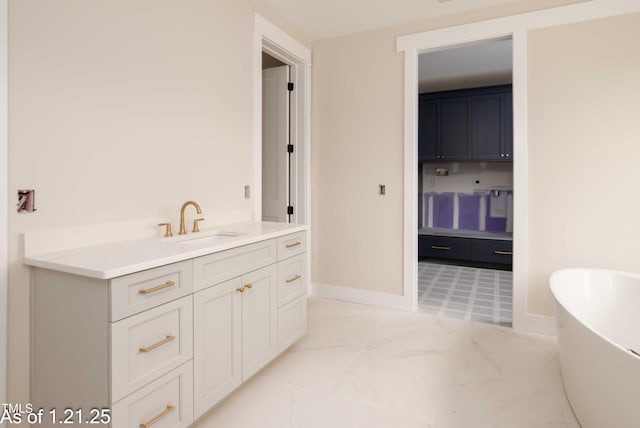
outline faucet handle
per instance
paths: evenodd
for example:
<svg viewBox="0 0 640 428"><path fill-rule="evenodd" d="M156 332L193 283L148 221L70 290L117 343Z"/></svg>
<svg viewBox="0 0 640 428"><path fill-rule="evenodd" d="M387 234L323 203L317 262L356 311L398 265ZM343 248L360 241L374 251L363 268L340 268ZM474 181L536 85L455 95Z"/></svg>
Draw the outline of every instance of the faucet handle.
<svg viewBox="0 0 640 428"><path fill-rule="evenodd" d="M204 218L196 218L198 219L194 219L193 227L192 232L199 232L198 222L199 224L199 222L204 220Z"/></svg>
<svg viewBox="0 0 640 428"><path fill-rule="evenodd" d="M167 237L172 237L173 235L171 227L171 223L159 223L158 226L165 226L165 232L164 236Z"/></svg>

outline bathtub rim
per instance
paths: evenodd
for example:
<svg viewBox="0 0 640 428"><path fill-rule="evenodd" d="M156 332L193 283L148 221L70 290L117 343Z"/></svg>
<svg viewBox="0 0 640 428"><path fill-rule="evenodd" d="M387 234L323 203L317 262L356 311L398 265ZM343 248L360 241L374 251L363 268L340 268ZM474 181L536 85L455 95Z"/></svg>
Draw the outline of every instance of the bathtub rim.
<svg viewBox="0 0 640 428"><path fill-rule="evenodd" d="M640 284L640 273L635 273L624 271L599 268L564 268L553 271L550 276L549 281L549 286L555 300L569 315L583 326L603 340L617 348L636 360L640 362L640 356L637 355L631 352L626 348L608 338L583 321L572 311L568 309L566 302L561 299L556 292L556 288L560 287L558 277L563 273L580 271L581 272L592 272L605 273L616 276L620 276L637 279ZM558 314L556 312L556 323Z"/></svg>

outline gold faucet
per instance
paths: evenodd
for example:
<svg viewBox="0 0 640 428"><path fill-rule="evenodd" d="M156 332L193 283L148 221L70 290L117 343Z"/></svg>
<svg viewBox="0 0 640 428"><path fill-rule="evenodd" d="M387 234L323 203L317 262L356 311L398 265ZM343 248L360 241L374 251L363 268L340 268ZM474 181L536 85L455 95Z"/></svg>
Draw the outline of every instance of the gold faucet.
<svg viewBox="0 0 640 428"><path fill-rule="evenodd" d="M194 202L196 201L189 200L184 203L181 208L180 213L180 226L179 235L186 234L186 233L184 221L184 214L185 210L188 205L192 205L196 208L197 214L201 214L201 209L198 203Z"/></svg>

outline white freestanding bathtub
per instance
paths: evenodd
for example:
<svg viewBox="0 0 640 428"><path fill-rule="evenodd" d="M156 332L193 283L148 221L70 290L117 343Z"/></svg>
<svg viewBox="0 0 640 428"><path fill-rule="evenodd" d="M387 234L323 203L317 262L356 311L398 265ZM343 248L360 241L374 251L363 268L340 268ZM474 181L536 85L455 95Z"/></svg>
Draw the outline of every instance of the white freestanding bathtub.
<svg viewBox="0 0 640 428"><path fill-rule="evenodd" d="M574 412L583 428L640 428L640 357L629 350L640 352L640 275L612 271L589 269L565 269L553 273L550 279L550 286L557 303L558 339L562 378L567 396Z"/></svg>

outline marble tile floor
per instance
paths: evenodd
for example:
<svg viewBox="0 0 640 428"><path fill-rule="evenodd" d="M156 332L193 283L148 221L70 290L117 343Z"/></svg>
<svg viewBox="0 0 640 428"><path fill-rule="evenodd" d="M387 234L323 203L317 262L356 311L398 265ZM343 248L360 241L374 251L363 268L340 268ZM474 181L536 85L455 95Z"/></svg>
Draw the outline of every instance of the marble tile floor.
<svg viewBox="0 0 640 428"><path fill-rule="evenodd" d="M579 428L563 392L554 337L524 333L496 325L438 317L420 312L410 313L311 297L308 308L308 334L193 425L198 428L503 428L565 427Z"/></svg>
<svg viewBox="0 0 640 428"><path fill-rule="evenodd" d="M512 272L499 270L448 265L422 261L418 262L418 310L437 315L452 318L497 324L508 327L512 326Z"/></svg>

